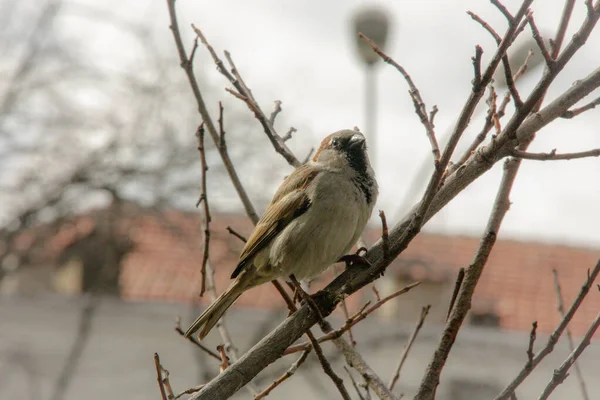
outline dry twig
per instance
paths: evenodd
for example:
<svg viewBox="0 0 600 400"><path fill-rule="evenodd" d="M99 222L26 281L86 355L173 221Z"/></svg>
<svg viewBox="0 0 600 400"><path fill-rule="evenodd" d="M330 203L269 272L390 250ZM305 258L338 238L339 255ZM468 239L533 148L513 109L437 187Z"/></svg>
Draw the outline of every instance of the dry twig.
<svg viewBox="0 0 600 400"><path fill-rule="evenodd" d="M416 114L418 115L423 125L425 126L427 138L429 139L436 168L438 167L440 159L440 152L436 137L432 120L428 116L426 107L418 89L410 76L404 68L385 53L369 38L360 32L359 36L369 44L373 49L383 60L385 62L391 65L400 72L408 84L410 89L409 92L414 105ZM434 112L432 116L436 115Z"/></svg>
<svg viewBox="0 0 600 400"><path fill-rule="evenodd" d="M356 313L354 315L347 319L343 326L335 330L333 330L322 336L317 339L318 343L336 339L341 337L346 331L364 319L370 314L387 302L405 293L418 286L421 282L417 281L379 300L369 308L370 303L368 302ZM284 355L292 354L293 353L306 350L312 346L308 341L300 344L291 346L284 351Z"/></svg>
<svg viewBox="0 0 600 400"><path fill-rule="evenodd" d="M205 346L201 343L193 336L190 336L186 339L188 340L194 344L210 356L214 358L219 361L221 361L221 357L216 353ZM176 321L175 330L177 333L183 337L185 337L185 332L182 330L181 325L181 318L177 317Z"/></svg>
<svg viewBox="0 0 600 400"><path fill-rule="evenodd" d="M206 174L208 167L206 160L204 140L204 122L202 122L197 129L196 135L198 142L198 149L201 161L201 194L197 203L196 207L203 202L204 214L204 238L203 255L201 267L201 272L202 276L200 296L204 295L206 288L206 266L209 260L210 238L210 228L211 216L207 197Z"/></svg>
<svg viewBox="0 0 600 400"><path fill-rule="evenodd" d="M531 160L545 161L552 160L567 160L584 158L591 157L600 157L600 148L581 152L557 154L555 149L548 153L531 153L515 149L511 150L511 155L514 157Z"/></svg>
<svg viewBox="0 0 600 400"><path fill-rule="evenodd" d="M527 352L526 352L528 360L528 364L530 367L533 363L534 353L533 349L536 338L537 327L538 325L536 320L532 324L532 328L530 332L529 342Z"/></svg>
<svg viewBox="0 0 600 400"><path fill-rule="evenodd" d="M423 307L418 321L407 343L404 348L402 355L389 384L390 391L392 391L400 376L401 369L416 338L432 305L428 305Z"/></svg>
<svg viewBox="0 0 600 400"><path fill-rule="evenodd" d="M301 355L289 368L285 373L278 378L269 386L265 390L254 397L255 400L261 399L267 396L274 389L286 380L291 377L304 362L311 351L310 349L304 351Z"/></svg>
<svg viewBox="0 0 600 400"><path fill-rule="evenodd" d="M575 363L577 359L589 345L594 334L600 325L600 312L590 326L580 344L571 353L567 359L563 362L559 368L554 371L552 378L539 397L538 400L546 400L558 385L562 383L567 377L569 368Z"/></svg>
<svg viewBox="0 0 600 400"><path fill-rule="evenodd" d="M175 398L169 379L169 374L168 370L164 369L161 364L158 353L154 353L154 361L157 374L157 379L159 387L161 394L162 400L174 400Z"/></svg>
<svg viewBox="0 0 600 400"><path fill-rule="evenodd" d="M297 159L284 142L283 138L277 134L271 122L276 117L277 113L271 114L271 118L267 117L255 100L250 90L246 85L233 61L229 52L225 51L225 56L232 69L232 74L225 67L223 62L218 56L203 34L201 30L192 24L192 28L210 53L216 65L218 70L235 88L237 92L233 91L229 89L228 91L235 96L245 102L263 128L265 133L271 142L276 152L282 155L291 166L296 167L301 165Z"/></svg>
<svg viewBox="0 0 600 400"><path fill-rule="evenodd" d="M197 103L199 112L212 139L220 154L222 161L247 213L253 221L258 221L258 216L248 196L243 187L227 151L225 144L221 139L204 101L204 99L196 78L191 60L187 55L182 40L175 9L175 0L167 0L170 22L170 28L172 32L179 56L181 66L184 70Z"/></svg>
<svg viewBox="0 0 600 400"><path fill-rule="evenodd" d="M557 305L558 311L561 317L564 318L565 314L562 292L558 276L556 269L553 269L553 273L554 283L557 299ZM577 361L574 361L574 366L575 372L581 392L583 400L589 400L589 393L588 395L586 384L583 378L583 375ZM566 335L571 352L575 351L575 346L571 331L567 325L566 330Z"/></svg>
<svg viewBox="0 0 600 400"><path fill-rule="evenodd" d="M533 359L531 363L528 362L515 378L494 400L507 400L516 389L539 363L549 354L553 351L554 347L567 326L570 322L592 286L600 271L600 259L589 274L578 295L573 302L571 306L560 323L550 336L546 345Z"/></svg>
<svg viewBox="0 0 600 400"><path fill-rule="evenodd" d="M581 107L576 108L572 110L569 110L562 114L561 117L566 119L570 119L575 117L584 112L595 108L596 106L600 105L600 97L597 98L591 102Z"/></svg>
<svg viewBox="0 0 600 400"><path fill-rule="evenodd" d="M465 270L462 266L458 272L453 291L449 305L447 314L446 318L446 322L447 322L454 307L455 302L461 287L462 283L464 279Z"/></svg>
<svg viewBox="0 0 600 400"><path fill-rule="evenodd" d="M461 326L471 305L472 296L479 279L495 243L502 221L509 208L510 203L509 196L520 164L519 160L510 159L505 162L503 175L488 223L473 261L467 269L454 306L445 327L442 337L424 376L415 399L420 400L427 400L434 399L442 370Z"/></svg>

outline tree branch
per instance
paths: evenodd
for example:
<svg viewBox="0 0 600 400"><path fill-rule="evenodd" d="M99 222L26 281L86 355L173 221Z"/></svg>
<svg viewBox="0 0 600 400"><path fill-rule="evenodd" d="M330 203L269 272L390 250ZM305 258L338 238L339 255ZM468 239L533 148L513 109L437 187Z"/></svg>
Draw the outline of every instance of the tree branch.
<svg viewBox="0 0 600 400"><path fill-rule="evenodd" d="M221 141L212 119L208 111L194 73L193 66L188 58L182 41L177 19L175 8L175 0L167 0L170 19L170 26L176 45L180 60L180 65L184 70L197 103L199 112L214 143L217 148L223 163L248 215L253 220L258 221L258 216L248 196L243 187L227 151L225 146L220 146Z"/></svg>
<svg viewBox="0 0 600 400"><path fill-rule="evenodd" d="M439 344L428 367L414 400L427 400L434 399L441 373L459 330L471 306L472 295L495 243L503 219L509 208L510 203L509 196L520 165L520 160L510 159L505 162L503 175L488 223L473 261L467 269L454 306L447 322Z"/></svg>
<svg viewBox="0 0 600 400"><path fill-rule="evenodd" d="M590 343L594 334L600 325L600 313L599 313L589 328L581 342L576 349L573 350L569 356L558 369L555 370L552 378L539 397L538 400L546 400L558 385L562 383L566 379L568 375L567 373L570 368L576 361Z"/></svg>
<svg viewBox="0 0 600 400"><path fill-rule="evenodd" d="M592 286L593 283L600 272L600 259L590 274L588 270L587 278L578 295L560 323L550 336L546 345L533 359L532 362L528 362L513 381L494 399L496 400L507 400L516 389L539 363L549 354L553 351L554 347L565 329L570 322Z"/></svg>
<svg viewBox="0 0 600 400"><path fill-rule="evenodd" d="M553 160L567 160L584 158L591 157L600 157L600 148L587 151L571 153L557 154L555 149L548 153L531 153L515 149L511 151L511 155L518 158L524 159L544 161Z"/></svg>
<svg viewBox="0 0 600 400"><path fill-rule="evenodd" d="M554 283L557 299L557 306L559 314L564 319L565 313L562 292L558 276L556 269L553 269L553 273ZM581 392L583 400L589 400L589 397L584 379L578 363L575 360L574 364L574 368ZM569 346L570 350L573 352L575 349L574 341L570 330L567 325L566 332L567 339Z"/></svg>
<svg viewBox="0 0 600 400"><path fill-rule="evenodd" d="M404 348L402 355L388 386L390 391L392 391L400 376L401 369L416 338L420 330L423 325L424 321L428 314L431 307L431 305L426 305L428 306L423 307L418 321L407 343Z"/></svg>

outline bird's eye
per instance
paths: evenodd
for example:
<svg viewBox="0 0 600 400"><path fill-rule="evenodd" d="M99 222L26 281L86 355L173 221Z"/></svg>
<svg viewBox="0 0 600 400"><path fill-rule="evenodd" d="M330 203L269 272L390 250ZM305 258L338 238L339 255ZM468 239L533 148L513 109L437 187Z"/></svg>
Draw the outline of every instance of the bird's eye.
<svg viewBox="0 0 600 400"><path fill-rule="evenodd" d="M332 146L336 148L339 147L339 140L337 139L333 139L331 143Z"/></svg>

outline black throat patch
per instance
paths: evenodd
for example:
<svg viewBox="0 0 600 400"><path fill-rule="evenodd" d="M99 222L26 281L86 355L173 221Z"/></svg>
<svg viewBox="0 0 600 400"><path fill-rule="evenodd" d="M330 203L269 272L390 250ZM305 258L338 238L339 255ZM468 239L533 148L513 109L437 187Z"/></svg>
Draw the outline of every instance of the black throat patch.
<svg viewBox="0 0 600 400"><path fill-rule="evenodd" d="M371 202L373 195L373 187L374 183L372 177L367 172L367 162L366 151L361 148L356 148L354 149L349 149L346 153L349 164L357 173L357 176L353 180L360 189L365 197L367 203Z"/></svg>

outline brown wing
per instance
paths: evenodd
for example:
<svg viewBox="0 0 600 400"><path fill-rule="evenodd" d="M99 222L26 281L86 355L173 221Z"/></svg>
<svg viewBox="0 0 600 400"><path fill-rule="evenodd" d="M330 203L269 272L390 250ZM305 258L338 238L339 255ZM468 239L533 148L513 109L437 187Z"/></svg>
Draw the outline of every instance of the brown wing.
<svg viewBox="0 0 600 400"><path fill-rule="evenodd" d="M306 187L315 177L319 172L313 168L303 165L295 170L282 184L276 192L270 204L265 212L258 222L255 228L249 238L240 256L240 261L231 276L232 279L237 277L244 268L247 262L259 251L269 244L272 239L278 234L293 220L307 211L310 207L310 200L302 189Z"/></svg>

